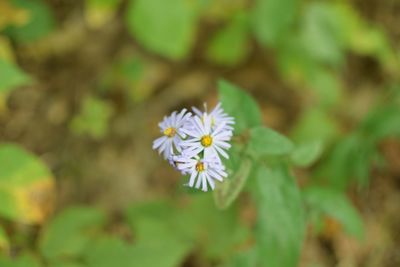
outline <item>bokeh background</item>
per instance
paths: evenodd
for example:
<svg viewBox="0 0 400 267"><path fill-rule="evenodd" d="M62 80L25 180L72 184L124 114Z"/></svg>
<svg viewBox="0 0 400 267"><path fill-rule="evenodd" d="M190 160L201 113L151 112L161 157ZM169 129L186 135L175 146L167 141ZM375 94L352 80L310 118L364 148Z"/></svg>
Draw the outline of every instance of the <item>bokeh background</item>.
<svg viewBox="0 0 400 267"><path fill-rule="evenodd" d="M304 267L340 266L393 267L400 266L400 49L400 0L339 0L335 1L271 0L0 0L0 266L98 267L119 266L163 267L256 266L248 253L255 245L251 232L259 215L252 198L245 190L228 210L220 211L214 204L212 194L191 192L182 186L186 181L151 149L152 140L160 134L157 124L166 114L184 107L201 106L206 101L211 107L218 102L217 80L225 79L241 87L254 97L261 108L264 124L288 136L296 143L306 148L306 155L299 153L297 166L292 168L301 189L313 184L323 185L329 190L315 190L305 197L312 206L322 203L323 214L317 218L311 212L299 262ZM342 192L340 196L328 193L330 189ZM262 261L265 266L270 266L267 257ZM291 231L283 227L275 231Z"/></svg>

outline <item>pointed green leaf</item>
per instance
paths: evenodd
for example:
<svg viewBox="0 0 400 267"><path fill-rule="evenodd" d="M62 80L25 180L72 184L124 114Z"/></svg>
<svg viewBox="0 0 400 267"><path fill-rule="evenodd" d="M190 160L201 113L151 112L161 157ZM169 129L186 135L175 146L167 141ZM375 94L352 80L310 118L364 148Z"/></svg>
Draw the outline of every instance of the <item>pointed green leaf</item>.
<svg viewBox="0 0 400 267"><path fill-rule="evenodd" d="M319 158L323 151L323 144L322 142L317 140L313 142L313 141L301 143L302 144L297 145L291 155L291 159L294 164L298 166L305 167L306 167L312 164Z"/></svg>
<svg viewBox="0 0 400 267"><path fill-rule="evenodd" d="M192 46L195 36L197 16L197 6L193 1L179 0L171 0L167 1L161 0L136 0L130 2L128 7L126 21L127 19L128 28L135 38L146 48L153 52L169 58L176 60L184 58L188 53Z"/></svg>
<svg viewBox="0 0 400 267"><path fill-rule="evenodd" d="M236 86L224 80L220 80L218 84L219 97L223 107L227 113L235 118L235 134L240 134L246 129L260 125L262 122L262 116L258 106L254 99L247 93Z"/></svg>
<svg viewBox="0 0 400 267"><path fill-rule="evenodd" d="M259 126L261 127L256 127L250 130L250 138L247 149L247 152L254 157L274 156L281 155L285 155L291 152L293 148L293 144L288 138L273 130L263 126Z"/></svg>

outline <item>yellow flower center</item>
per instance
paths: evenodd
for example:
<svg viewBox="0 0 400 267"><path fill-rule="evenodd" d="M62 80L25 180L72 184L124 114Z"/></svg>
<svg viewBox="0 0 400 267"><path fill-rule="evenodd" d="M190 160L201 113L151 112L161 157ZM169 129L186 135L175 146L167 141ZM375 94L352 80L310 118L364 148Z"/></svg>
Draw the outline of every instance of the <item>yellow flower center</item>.
<svg viewBox="0 0 400 267"><path fill-rule="evenodd" d="M176 129L172 127L169 127L165 129L163 133L164 133L164 135L170 138L174 137L176 134Z"/></svg>
<svg viewBox="0 0 400 267"><path fill-rule="evenodd" d="M200 162L198 162L195 167L197 172L201 172L204 171L205 167L204 168L204 163Z"/></svg>
<svg viewBox="0 0 400 267"><path fill-rule="evenodd" d="M200 141L202 145L202 146L207 147L211 146L213 141L212 137L210 135L206 135L202 137Z"/></svg>

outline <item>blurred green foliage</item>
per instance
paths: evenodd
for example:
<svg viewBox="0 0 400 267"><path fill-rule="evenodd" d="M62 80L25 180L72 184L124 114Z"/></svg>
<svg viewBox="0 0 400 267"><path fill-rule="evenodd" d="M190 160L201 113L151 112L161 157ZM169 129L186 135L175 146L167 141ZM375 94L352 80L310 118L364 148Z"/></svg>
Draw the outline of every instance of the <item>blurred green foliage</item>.
<svg viewBox="0 0 400 267"><path fill-rule="evenodd" d="M8 62L4 59L0 59L0 74L1 72L0 81L0 94L4 95L9 92L14 88L17 86L23 85L29 82L30 81L29 76L22 71L16 66L10 62Z"/></svg>
<svg viewBox="0 0 400 267"><path fill-rule="evenodd" d="M176 0L172 0L167 2L162 0L139 0L132 1L128 8L126 20L129 28L138 41L151 51L173 59L181 59L187 55L190 49L193 44L196 24L197 20L197 8L196 1Z"/></svg>
<svg viewBox="0 0 400 267"><path fill-rule="evenodd" d="M31 42L37 40L46 36L53 30L55 22L52 14L49 8L43 1L39 0L12 0L11 4L18 8L21 8L27 11L29 19L27 23L22 26L9 26L5 31L9 36L17 41L22 43Z"/></svg>
<svg viewBox="0 0 400 267"><path fill-rule="evenodd" d="M189 259L197 266L277 267L297 267L308 224L317 233L324 231L327 217L336 220L347 233L362 240L364 233L363 220L345 191L352 186L368 186L371 168L384 166L379 145L384 139L400 137L400 91L395 79L382 90L386 96L374 100L367 114L345 126L337 115L353 118L346 98L351 93L343 78L348 54L372 58L389 77L397 77L400 70L398 55L382 28L366 20L346 1L257 0L253 1L164 0L86 0L84 6L85 23L92 29L100 29L122 15L131 43L144 49L146 55L142 57L129 53L120 55L99 80L99 89L79 99L77 111L68 122L69 130L79 138L83 135L90 139L101 140L107 136L116 108L106 97L116 87L134 104L144 102L154 94L157 66L146 58L151 54L178 65L190 60L192 51L199 49L207 62L229 70L237 67L251 57L272 57L279 77L306 99L287 137L263 124L263 113L258 104L263 104L232 83L222 80L218 84L219 98L226 112L235 118L235 141L226 164L229 179L218 185L213 195L184 192L185 196L136 203L123 210L121 222L128 229L126 234L112 232L113 218L102 210L89 206L74 206L60 210L45 224L54 203L54 178L44 161L18 145L2 143L0 147L0 267L95 267L128 266L168 267L181 266ZM31 85L34 77L26 71L30 64L13 54L31 45L36 45L60 30L53 5L41 0L7 0L0 4L0 116L6 111L6 99L18 88ZM18 249L17 256L12 253L18 236L28 239L12 225L41 225L37 241ZM254 209L255 218L245 220L240 212L242 203L236 200L242 196L249 197L250 210ZM215 27L208 38L198 45L200 26L205 23ZM293 168L309 171L307 181L299 187Z"/></svg>
<svg viewBox="0 0 400 267"><path fill-rule="evenodd" d="M111 105L105 101L91 97L88 97L83 101L80 113L72 120L70 126L73 132L77 134L88 134L94 138L99 139L103 137L107 134L109 118L112 116L113 110Z"/></svg>

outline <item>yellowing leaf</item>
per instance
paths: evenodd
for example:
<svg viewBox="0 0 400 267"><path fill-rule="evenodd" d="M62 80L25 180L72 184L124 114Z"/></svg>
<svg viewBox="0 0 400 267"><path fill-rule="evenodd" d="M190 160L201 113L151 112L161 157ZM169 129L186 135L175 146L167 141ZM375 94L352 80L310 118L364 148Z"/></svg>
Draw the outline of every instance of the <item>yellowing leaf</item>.
<svg viewBox="0 0 400 267"><path fill-rule="evenodd" d="M0 58L9 62L14 62L14 55L11 46L10 42L8 39L8 38L0 36Z"/></svg>
<svg viewBox="0 0 400 267"><path fill-rule="evenodd" d="M121 1L122 0L86 0L85 16L86 22L87 20L88 25L94 28L99 28L104 25L112 19L115 14L117 8Z"/></svg>
<svg viewBox="0 0 400 267"><path fill-rule="evenodd" d="M44 222L52 211L55 197L54 190L55 186L51 176L50 178L42 180L25 187L20 187L15 189L14 194L16 200L18 211L20 215L21 221L26 222L40 223Z"/></svg>
<svg viewBox="0 0 400 267"><path fill-rule="evenodd" d="M28 11L14 6L9 2L7 1L0 1L0 30L4 29L6 26L11 25L21 26L27 23L29 19L30 15Z"/></svg>
<svg viewBox="0 0 400 267"><path fill-rule="evenodd" d="M0 201L2 204L0 207L0 215L9 219L29 224L42 224L51 212L54 198L54 194L55 188L53 179L51 174L47 167L35 156L27 152L19 146L11 144L4 144L0 146L0 160L1 164L0 173Z"/></svg>
<svg viewBox="0 0 400 267"><path fill-rule="evenodd" d="M35 41L49 34L53 30L55 23L51 10L47 4L42 0L12 0L12 3L16 6L28 10L29 14L29 18L26 24L18 25L11 25L6 29L6 33L18 42L23 43L27 43Z"/></svg>

